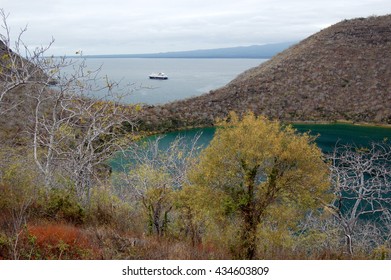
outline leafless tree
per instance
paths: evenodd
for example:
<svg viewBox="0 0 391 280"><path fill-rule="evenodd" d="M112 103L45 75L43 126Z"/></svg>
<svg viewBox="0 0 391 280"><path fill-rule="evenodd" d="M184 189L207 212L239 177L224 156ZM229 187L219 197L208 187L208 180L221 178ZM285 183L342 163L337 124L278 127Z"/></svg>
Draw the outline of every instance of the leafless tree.
<svg viewBox="0 0 391 280"><path fill-rule="evenodd" d="M310 254L318 256L329 253L330 254L337 254L340 252L340 248L344 241L341 237L341 233L342 229L340 228L339 224L335 218L322 212L314 211L310 211L300 222L298 228L299 230L295 233L302 242L298 242L295 249L299 253L305 250Z"/></svg>
<svg viewBox="0 0 391 280"><path fill-rule="evenodd" d="M60 75L55 89L42 90L34 96L35 106L33 135L34 143L34 154L36 162L45 177L46 186L53 184L53 173L59 174L63 173L74 182L78 195L88 199L93 180L96 179L96 167L108 159L117 151L130 144L133 135L124 130L124 125L133 128L132 118L136 111L134 106L125 105L120 102L120 97L113 91L118 88L105 78L104 83L97 83L97 72L93 71L85 72L85 63L77 65L77 72L69 77ZM104 97L98 99L90 95L99 94Z"/></svg>
<svg viewBox="0 0 391 280"><path fill-rule="evenodd" d="M121 189L121 193L128 193L129 198L141 203L147 215L149 234L153 233L160 236L165 234L169 220L168 216L173 207L172 193L180 189L187 183L187 174L189 169L193 163L196 155L200 147L197 143L199 136L198 134L190 143L186 143L184 139L180 137L171 142L166 148L161 143L162 138L158 136L155 140L143 141L139 143L134 143L128 150L124 151L124 156L122 159L127 163L126 168L129 169L122 173L123 179L122 185L128 190Z"/></svg>
<svg viewBox="0 0 391 280"><path fill-rule="evenodd" d="M332 173L333 189L335 196L335 201L328 208L339 223L343 229L346 240L346 249L349 254L353 256L353 237L356 233L358 224L361 218L373 219L383 213L389 211L391 204L391 148L389 144L385 143L378 144L374 143L368 148L358 148L350 146L345 146L337 147L334 152L330 157L332 161Z"/></svg>
<svg viewBox="0 0 391 280"><path fill-rule="evenodd" d="M9 110L12 110L21 101L15 98L10 98L5 102L8 95L12 92L14 92L23 87L28 87L32 85L48 85L54 82L52 76L55 74L57 65L54 65L48 62L44 55L54 42L54 39L51 39L47 46L38 47L32 50L24 43L23 36L27 30L27 26L19 31L13 44L11 41L11 30L7 23L8 14L2 9L0 9L1 32L0 33L0 115Z"/></svg>
<svg viewBox="0 0 391 280"><path fill-rule="evenodd" d="M0 115L8 112L18 105L19 100L28 104L26 112L31 118L26 118L27 122L25 126L31 136L34 159L44 178L45 185L49 188L57 186L55 177L64 177L71 180L79 196L88 200L91 186L99 177L97 173L97 167L103 163L117 151L127 146L132 139L133 120L139 106L124 105L122 98L131 92L130 88L122 89L119 84L100 74L100 69L90 70L82 58L74 61L64 58L47 57L46 53L54 41L52 40L47 47L42 47L31 51L22 39L27 28L22 29L16 39L14 48L11 48L11 35L10 28L7 24L7 15L1 8L0 15L2 22L0 76Z"/></svg>

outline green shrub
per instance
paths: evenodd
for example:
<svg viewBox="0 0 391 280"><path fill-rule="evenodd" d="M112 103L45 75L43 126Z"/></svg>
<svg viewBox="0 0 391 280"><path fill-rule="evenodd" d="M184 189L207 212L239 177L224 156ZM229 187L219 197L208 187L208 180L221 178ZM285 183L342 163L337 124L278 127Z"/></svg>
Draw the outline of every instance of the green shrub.
<svg viewBox="0 0 391 280"><path fill-rule="evenodd" d="M3 259L8 259L10 247L10 241L8 237L8 236L1 232L0 233L0 260Z"/></svg>
<svg viewBox="0 0 391 280"><path fill-rule="evenodd" d="M56 220L61 220L75 224L83 224L85 221L85 210L80 204L75 193L72 189L54 189L49 191L48 197L44 211L46 217Z"/></svg>

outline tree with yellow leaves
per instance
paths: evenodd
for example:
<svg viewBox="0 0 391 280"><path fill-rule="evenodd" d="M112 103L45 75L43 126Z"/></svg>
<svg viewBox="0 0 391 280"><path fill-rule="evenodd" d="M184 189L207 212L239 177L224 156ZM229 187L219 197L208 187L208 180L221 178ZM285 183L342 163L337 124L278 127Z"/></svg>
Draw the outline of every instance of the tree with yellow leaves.
<svg viewBox="0 0 391 280"><path fill-rule="evenodd" d="M240 120L237 115L231 114L229 120L220 123L215 135L209 146L201 153L199 163L193 171L190 178L194 187L207 187L218 193L226 214L239 223L237 227L239 235L236 251L237 257L245 259L254 259L257 249L257 230L264 217L271 214L277 206L292 205L306 209L315 208L320 205L319 200L327 200L327 192L329 188L329 170L320 150L314 143L314 138L307 134L298 134L291 126L282 126L278 121L270 121L261 116L257 117L250 112ZM273 213L278 215L278 211Z"/></svg>

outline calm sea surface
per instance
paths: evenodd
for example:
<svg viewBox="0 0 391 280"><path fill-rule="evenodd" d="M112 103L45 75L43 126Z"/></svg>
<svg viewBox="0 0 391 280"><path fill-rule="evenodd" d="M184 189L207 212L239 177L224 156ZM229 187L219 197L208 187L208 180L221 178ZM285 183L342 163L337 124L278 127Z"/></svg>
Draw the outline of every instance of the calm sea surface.
<svg viewBox="0 0 391 280"><path fill-rule="evenodd" d="M94 70L101 67L100 77L107 75L111 80L120 81L121 87L127 87L128 90L132 90L131 95L122 100L127 103L135 103L160 104L203 94L220 87L224 86L238 75L248 69L259 65L267 59L153 59L131 58L87 58L86 63L89 69ZM170 78L167 80L150 80L148 76L154 72L163 72Z"/></svg>

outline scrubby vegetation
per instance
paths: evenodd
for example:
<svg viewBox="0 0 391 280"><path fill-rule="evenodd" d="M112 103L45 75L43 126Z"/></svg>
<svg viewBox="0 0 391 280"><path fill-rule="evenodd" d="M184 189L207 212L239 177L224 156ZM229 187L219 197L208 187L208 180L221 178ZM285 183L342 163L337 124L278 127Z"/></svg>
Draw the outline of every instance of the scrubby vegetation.
<svg viewBox="0 0 391 280"><path fill-rule="evenodd" d="M139 106L126 106L114 100L117 84L105 77L101 81L96 72L86 72L83 64L74 67L75 73L70 75L62 72L62 68L70 65L64 60L47 59L44 47L33 51L17 49L11 50L9 37L1 35L0 62L0 259L387 259L391 258L391 204L391 148L386 142L363 149L346 147L332 155L324 155L314 143L314 139L306 134L299 134L291 127L252 113L232 114L217 123L219 128L209 147L203 150L199 149L195 140L190 144L178 138L165 150L159 146L159 138L140 141L146 124L135 121L143 112ZM123 159L123 170L112 170L107 162L114 157ZM102 99L90 98L89 93L98 91ZM162 126L176 127L174 118ZM6 30L6 15L1 11ZM25 47L21 40L16 46ZM28 54L23 59L19 53Z"/></svg>
<svg viewBox="0 0 391 280"><path fill-rule="evenodd" d="M342 120L353 122L365 122L385 124L391 124L391 85L389 77L391 73L391 57L390 53L391 41L391 15L347 20L331 26L313 35L275 56L266 62L241 74L226 86L203 95L158 106L147 106L139 118L143 128L166 130L188 126L213 125L215 118L226 118L230 111L245 113L249 110L258 115L264 115L268 118L291 122L320 122L325 121L330 122Z"/></svg>
<svg viewBox="0 0 391 280"><path fill-rule="evenodd" d="M344 182L342 172L349 167L345 162L341 168L330 169L330 165L308 135L300 135L290 128L251 114L240 120L232 114L233 119L223 123L211 145L199 154L199 150L188 148L179 138L166 150L158 149L160 138L144 144L130 144L130 149L125 155L130 157L125 171L109 175L112 180L93 184L88 202L76 193L73 180L66 180L63 185L48 188L27 150L8 149L2 151L0 211L0 256L4 259L234 259L264 258L269 259L344 259L348 258L371 259L390 258L389 214L390 174L378 172L382 182L370 193L371 179L367 179L363 186L367 191L359 190L357 185ZM356 190L368 203L363 203L358 206L350 205L349 201ZM391 164L389 149L383 146L381 164ZM369 155L368 151L351 151L352 155ZM247 137L242 130L254 131L253 137ZM350 221L355 210L354 226ZM339 179L338 184L328 178ZM351 168L357 167L357 162L353 162ZM350 232L346 232L346 225L350 226ZM355 218L365 214L365 219Z"/></svg>

